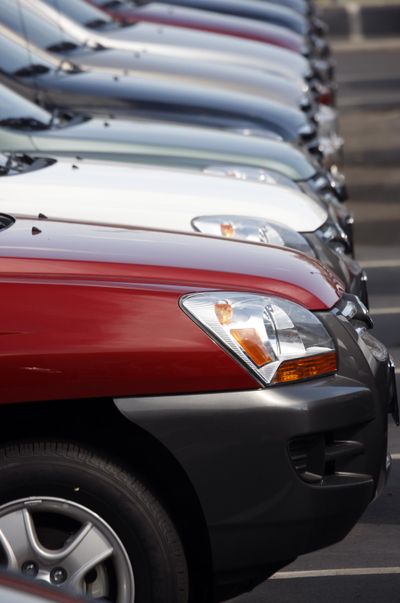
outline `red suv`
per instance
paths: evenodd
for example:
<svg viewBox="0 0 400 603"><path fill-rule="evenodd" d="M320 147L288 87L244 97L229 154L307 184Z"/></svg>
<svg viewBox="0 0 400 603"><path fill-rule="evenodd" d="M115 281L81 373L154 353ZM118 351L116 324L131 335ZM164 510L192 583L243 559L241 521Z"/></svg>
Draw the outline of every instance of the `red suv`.
<svg viewBox="0 0 400 603"><path fill-rule="evenodd" d="M392 370L386 349L371 335L369 314L355 296L343 294L341 283L310 257L285 249L197 236L51 221L41 214L36 221L2 216L0 229L1 335L0 549L3 565L33 578L116 603L174 603L227 598L252 587L301 554L338 541L346 535L384 483L387 470L387 414L398 409Z"/></svg>

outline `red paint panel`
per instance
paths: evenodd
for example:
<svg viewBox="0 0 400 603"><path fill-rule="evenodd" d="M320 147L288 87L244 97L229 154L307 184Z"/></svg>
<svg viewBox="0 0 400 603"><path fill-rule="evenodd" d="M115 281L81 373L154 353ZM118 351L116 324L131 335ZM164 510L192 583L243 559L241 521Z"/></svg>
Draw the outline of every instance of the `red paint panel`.
<svg viewBox="0 0 400 603"><path fill-rule="evenodd" d="M259 385L248 372L207 336L179 307L179 297L189 292L206 290L245 291L276 295L298 302L311 309L329 309L341 296L341 284L333 275L307 256L279 248L226 241L217 238L133 229L119 229L102 226L18 219L15 224L0 233L0 366L2 403L42 400L115 396L149 395L254 389Z"/></svg>
<svg viewBox="0 0 400 603"><path fill-rule="evenodd" d="M1 232L0 263L0 276L20 277L26 275L37 275L46 278L53 278L59 275L66 279L113 282L143 283L179 286L186 290L207 289L243 290L278 295L299 303L311 310L321 310L330 308L337 302L343 291L343 285L334 275L308 256L287 249L227 240L199 235L190 235L140 229L119 229L103 226L19 219L11 228ZM38 234L32 235L32 225L37 228Z"/></svg>
<svg viewBox="0 0 400 603"><path fill-rule="evenodd" d="M46 282L34 278L19 282L1 282L0 314L3 318L0 327L0 372L2 376L1 403L10 402L89 397L120 396L234 390L258 388L257 384L240 365L233 360L184 314L178 305L179 293L155 288L143 289L133 286L118 287L111 284L78 283Z"/></svg>

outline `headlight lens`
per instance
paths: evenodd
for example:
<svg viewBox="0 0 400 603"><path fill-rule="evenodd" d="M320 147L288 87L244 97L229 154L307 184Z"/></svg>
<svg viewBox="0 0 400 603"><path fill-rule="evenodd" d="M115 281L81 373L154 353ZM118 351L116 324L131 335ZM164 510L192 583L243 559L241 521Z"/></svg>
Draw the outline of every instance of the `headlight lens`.
<svg viewBox="0 0 400 603"><path fill-rule="evenodd" d="M371 328L374 326L367 307L363 303L356 295L345 293L336 305L336 312L341 316L345 318L349 321L354 321L354 323L362 323L364 327Z"/></svg>
<svg viewBox="0 0 400 603"><path fill-rule="evenodd" d="M336 314L343 320L347 321L355 331L358 337L358 342L365 356L368 360L372 357L379 362L388 361L389 355L387 348L369 332L373 326L373 322L368 310L361 300L357 296L345 293L336 305L335 310Z"/></svg>
<svg viewBox="0 0 400 603"><path fill-rule="evenodd" d="M213 215L211 216L201 216L197 217L192 220L192 225L194 229L205 234L222 237L266 244L289 247L302 252L314 258L315 256L314 252L304 237L296 231L289 228L281 224L259 218L243 216L229 215Z"/></svg>
<svg viewBox="0 0 400 603"><path fill-rule="evenodd" d="M297 184L289 178L275 171L263 168L257 168L250 166L239 166L231 164L227 165L222 165L214 164L203 169L203 173L207 175L222 177L226 177L251 182L256 182L260 184L273 185L280 185L298 191L299 189Z"/></svg>
<svg viewBox="0 0 400 603"><path fill-rule="evenodd" d="M265 385L280 383L286 383L333 373L337 370L336 352L332 339L318 318L308 310L292 302L276 297L268 297L255 294L231 292L212 292L187 295L181 299L182 308L213 338L224 347Z"/></svg>

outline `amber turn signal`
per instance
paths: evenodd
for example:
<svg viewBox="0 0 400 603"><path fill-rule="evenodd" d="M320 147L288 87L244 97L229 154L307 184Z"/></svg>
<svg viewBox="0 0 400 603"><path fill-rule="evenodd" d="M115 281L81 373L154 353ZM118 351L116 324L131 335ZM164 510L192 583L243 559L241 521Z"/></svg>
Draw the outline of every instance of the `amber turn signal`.
<svg viewBox="0 0 400 603"><path fill-rule="evenodd" d="M232 335L249 357L254 362L257 367L261 367L270 362L272 359L268 353L260 337L255 328L239 328L239 329L230 329L231 336Z"/></svg>
<svg viewBox="0 0 400 603"><path fill-rule="evenodd" d="M336 372L337 368L337 359L335 351L323 354L292 360L282 362L273 379L273 383L285 383L330 374Z"/></svg>
<svg viewBox="0 0 400 603"><path fill-rule="evenodd" d="M233 309L230 303L226 301L220 301L215 304L214 308L216 315L221 325L226 325L231 323L233 318Z"/></svg>
<svg viewBox="0 0 400 603"><path fill-rule="evenodd" d="M233 238L235 235L235 227L230 223L223 223L221 224L220 225L221 235L224 237L229 238Z"/></svg>

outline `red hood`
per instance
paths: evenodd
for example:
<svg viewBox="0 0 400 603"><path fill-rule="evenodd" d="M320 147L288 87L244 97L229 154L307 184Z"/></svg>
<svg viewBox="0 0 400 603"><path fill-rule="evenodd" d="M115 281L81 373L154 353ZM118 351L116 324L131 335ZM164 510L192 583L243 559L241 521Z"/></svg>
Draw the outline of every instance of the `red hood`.
<svg viewBox="0 0 400 603"><path fill-rule="evenodd" d="M297 302L312 310L329 309L337 302L344 289L342 283L330 272L307 256L282 248L237 242L208 237L138 229L127 229L41 220L18 219L14 225L0 233L1 276L31 276L61 280L81 280L98 282L145 283L178 287L185 292L202 289L218 289L241 290L278 295Z"/></svg>

